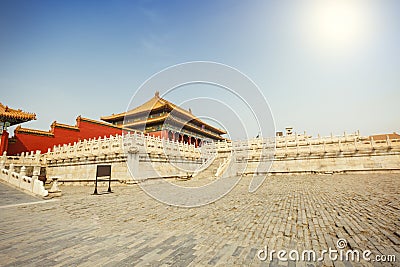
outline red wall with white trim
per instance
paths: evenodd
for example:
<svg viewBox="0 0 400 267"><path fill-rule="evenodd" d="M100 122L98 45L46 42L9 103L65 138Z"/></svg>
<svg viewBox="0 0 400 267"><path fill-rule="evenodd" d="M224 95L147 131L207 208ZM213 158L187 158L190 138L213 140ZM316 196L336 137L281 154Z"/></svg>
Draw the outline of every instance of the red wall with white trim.
<svg viewBox="0 0 400 267"><path fill-rule="evenodd" d="M78 129L70 129L74 127L64 127L55 123L52 126L50 131L54 135L43 135L35 133L29 133L14 131L14 137L9 140L7 152L8 155L15 155L23 152L27 152L39 150L43 153L47 152L49 148L54 148L52 146L73 143L84 139L95 138L119 134L123 133L121 129L101 122L97 123L90 120L85 120L84 118L78 117L76 127Z"/></svg>

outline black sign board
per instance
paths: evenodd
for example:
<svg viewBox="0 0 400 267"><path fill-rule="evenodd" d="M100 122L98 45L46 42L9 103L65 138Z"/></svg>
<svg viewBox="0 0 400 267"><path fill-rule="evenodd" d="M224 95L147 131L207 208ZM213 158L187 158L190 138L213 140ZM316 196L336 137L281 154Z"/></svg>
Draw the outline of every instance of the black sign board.
<svg viewBox="0 0 400 267"><path fill-rule="evenodd" d="M106 177L110 176L111 178L111 165L97 165L97 172L96 177L103 177L108 176Z"/></svg>
<svg viewBox="0 0 400 267"><path fill-rule="evenodd" d="M111 188L111 165L97 165L96 175L95 188L94 193L92 193L96 195L98 194L97 187L97 182L100 181L107 181L108 179L109 185L107 192L112 193Z"/></svg>

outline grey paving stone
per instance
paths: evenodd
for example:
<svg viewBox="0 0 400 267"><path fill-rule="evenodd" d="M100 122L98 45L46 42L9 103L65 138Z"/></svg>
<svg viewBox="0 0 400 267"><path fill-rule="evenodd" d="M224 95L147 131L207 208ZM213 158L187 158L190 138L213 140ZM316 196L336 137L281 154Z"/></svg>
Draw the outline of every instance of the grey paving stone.
<svg viewBox="0 0 400 267"><path fill-rule="evenodd" d="M19 204L23 203L34 202L38 201L43 200L43 199L36 197L33 196L16 189L10 185L5 184L4 182L0 182L0 207L3 206L15 204Z"/></svg>
<svg viewBox="0 0 400 267"><path fill-rule="evenodd" d="M398 253L398 213L400 205L400 174L369 175L276 176L267 178L263 185L255 193L249 194L247 190L250 179L244 179L228 194L217 202L199 208L187 209L167 206L151 198L137 186L117 186L113 188L114 194L91 197L92 188L84 187L62 186L63 195L59 201L25 206L11 206L0 209L0 266L189 266L321 266L326 263L280 262L276 260L261 262L257 257L258 250L267 246L269 250L314 249L320 250L335 247L338 238L344 238L352 248L369 249L375 254ZM0 191L9 196L0 196L0 203L21 203L39 201L5 186ZM375 263L333 262L333 266L380 266ZM395 266L399 262L382 264L382 266Z"/></svg>

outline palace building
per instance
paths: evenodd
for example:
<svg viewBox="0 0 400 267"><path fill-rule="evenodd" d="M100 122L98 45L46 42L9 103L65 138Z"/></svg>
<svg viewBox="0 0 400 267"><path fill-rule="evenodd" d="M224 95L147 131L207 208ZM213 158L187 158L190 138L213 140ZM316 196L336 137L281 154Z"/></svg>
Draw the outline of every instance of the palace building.
<svg viewBox="0 0 400 267"><path fill-rule="evenodd" d="M0 150L1 156L8 148L8 137L9 135L7 131L7 128L11 126L16 125L32 120L36 120L36 114L32 113L25 112L19 109L13 109L0 103L0 125L1 131Z"/></svg>
<svg viewBox="0 0 400 267"><path fill-rule="evenodd" d="M117 126L122 126L125 128L138 131L142 131L147 134L171 140L192 144L199 146L206 141L215 141L227 139L221 136L227 132L204 122L192 114L191 110L186 110L160 97L157 91L152 98L143 104L133 109L126 112L101 117L101 120L111 123Z"/></svg>
<svg viewBox="0 0 400 267"><path fill-rule="evenodd" d="M223 136L226 132L204 122L192 114L191 110L186 110L160 97L157 91L154 96L147 102L127 112L101 117L101 121L77 116L75 125L70 125L61 123L54 121L51 125L49 131L21 127L18 124L32 120L36 120L36 114L10 108L0 103L0 116L1 134L0 153L7 152L7 155L14 155L39 150L43 153L55 146L67 144L72 144L81 140L121 134L122 132L135 131L161 138L185 143L195 145L196 147L201 146L203 142L226 140ZM9 138L7 127L17 125L13 136Z"/></svg>

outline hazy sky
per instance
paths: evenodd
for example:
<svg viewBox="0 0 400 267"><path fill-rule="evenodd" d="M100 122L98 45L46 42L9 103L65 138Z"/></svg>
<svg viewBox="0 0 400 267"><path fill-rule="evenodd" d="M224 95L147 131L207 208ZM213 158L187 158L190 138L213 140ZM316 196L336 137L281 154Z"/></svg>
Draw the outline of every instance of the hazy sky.
<svg viewBox="0 0 400 267"><path fill-rule="evenodd" d="M77 115L97 119L101 116L125 111L131 97L141 84L153 74L174 64L195 60L214 61L229 65L243 72L257 84L268 101L275 119L277 130L283 130L285 126L292 126L299 132L306 131L314 135L360 131L364 135L400 131L400 1L393 0L327 1L4 1L0 3L0 101L8 106L36 113L39 119L22 126L48 130L53 120L74 125ZM154 95L155 89L148 92L148 99ZM199 114L199 106L193 112Z"/></svg>

